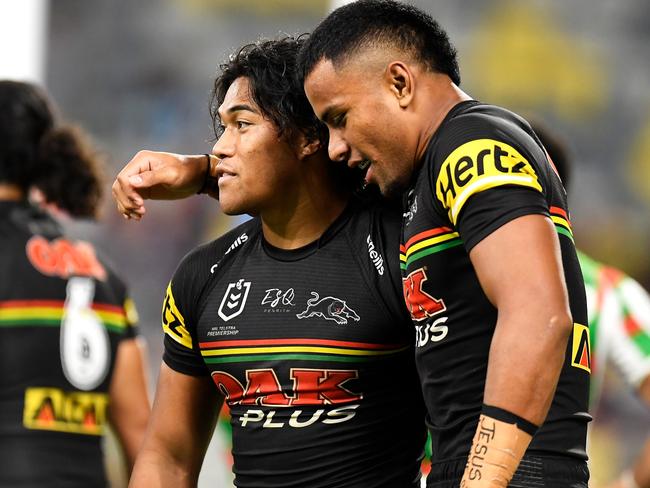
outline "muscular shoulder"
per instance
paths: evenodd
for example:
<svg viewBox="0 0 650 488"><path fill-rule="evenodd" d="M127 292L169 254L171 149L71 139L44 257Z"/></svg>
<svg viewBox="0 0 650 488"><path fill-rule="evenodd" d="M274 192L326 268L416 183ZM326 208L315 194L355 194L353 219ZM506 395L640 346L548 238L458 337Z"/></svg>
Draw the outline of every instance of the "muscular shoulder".
<svg viewBox="0 0 650 488"><path fill-rule="evenodd" d="M197 247L188 253L180 262L166 290L163 305L162 323L164 332L177 342L187 348L192 349L192 336L198 315L202 306L204 292L217 276L230 256L237 252L249 242L259 227L259 223L254 219L237 227L215 240Z"/></svg>
<svg viewBox="0 0 650 488"><path fill-rule="evenodd" d="M182 303L188 304L196 302L209 281L219 274L220 269L226 265L228 260L245 246L258 231L260 223L256 218L238 226L216 239L192 250L181 260L172 278L170 285L174 295L181 299Z"/></svg>
<svg viewBox="0 0 650 488"><path fill-rule="evenodd" d="M516 114L495 106L466 102L466 105L455 108L440 128L427 151L427 163L431 168L432 183L437 201L449 216L453 225L468 198L480 192L493 188L507 186L525 187L544 194L549 176L547 159L543 148L527 122Z"/></svg>

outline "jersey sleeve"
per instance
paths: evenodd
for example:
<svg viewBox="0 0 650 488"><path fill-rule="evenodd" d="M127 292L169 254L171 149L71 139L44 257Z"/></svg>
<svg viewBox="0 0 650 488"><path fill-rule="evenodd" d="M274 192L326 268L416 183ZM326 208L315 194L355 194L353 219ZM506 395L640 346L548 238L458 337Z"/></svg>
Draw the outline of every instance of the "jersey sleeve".
<svg viewBox="0 0 650 488"><path fill-rule="evenodd" d="M440 137L432 170L432 183L434 194L434 205L446 216L450 223L459 233L468 251L489 234L506 223L520 216L531 214L549 215L549 207L546 197L549 164L544 151L531 134L525 130L523 120L519 123L496 116L468 114L453 119Z"/></svg>
<svg viewBox="0 0 650 488"><path fill-rule="evenodd" d="M193 273L197 266L198 251L187 256L180 264L166 289L162 310L162 327L164 334L164 346L163 361L171 368L180 373L196 376L208 375L208 371L202 359L196 339L196 320L199 304L198 300L200 293L200 277Z"/></svg>
<svg viewBox="0 0 650 488"><path fill-rule="evenodd" d="M608 358L616 367L631 388L636 389L650 373L650 295L640 284L628 276L624 276L611 291L603 304L599 326L606 329L608 353Z"/></svg>
<svg viewBox="0 0 650 488"><path fill-rule="evenodd" d="M132 339L139 335L139 329L138 325L139 321L139 317L135 303L131 297L127 295L124 300L123 305L126 327L125 329L124 338Z"/></svg>
<svg viewBox="0 0 650 488"><path fill-rule="evenodd" d="M108 282L114 294L113 302L115 306L116 317L119 316L120 328L120 340L125 339L133 339L139 335L139 317L135 303L131 297L128 287L124 280L120 277L109 267L109 275Z"/></svg>
<svg viewBox="0 0 650 488"><path fill-rule="evenodd" d="M162 326L164 334L164 347L163 360L171 368L181 373L196 376L208 375L209 371L202 357L197 338L197 330L206 301L205 292L218 281L221 271L227 264L229 252L249 239L254 233L259 231L259 223L257 219L253 219L230 231L214 241L198 247L183 258L167 287L162 310Z"/></svg>

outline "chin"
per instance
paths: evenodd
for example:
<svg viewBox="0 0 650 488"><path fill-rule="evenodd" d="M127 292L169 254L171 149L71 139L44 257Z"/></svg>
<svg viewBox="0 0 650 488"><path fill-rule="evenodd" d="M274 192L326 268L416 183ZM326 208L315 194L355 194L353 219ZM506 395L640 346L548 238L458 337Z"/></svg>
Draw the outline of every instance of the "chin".
<svg viewBox="0 0 650 488"><path fill-rule="evenodd" d="M404 194L408 187L408 185L402 182L398 181L393 181L391 182L383 183L379 185L380 192L384 198L393 200L398 199Z"/></svg>
<svg viewBox="0 0 650 488"><path fill-rule="evenodd" d="M229 202L228 200L220 199L219 203L221 211L225 214L230 216L243 214L248 213L244 205L236 202Z"/></svg>

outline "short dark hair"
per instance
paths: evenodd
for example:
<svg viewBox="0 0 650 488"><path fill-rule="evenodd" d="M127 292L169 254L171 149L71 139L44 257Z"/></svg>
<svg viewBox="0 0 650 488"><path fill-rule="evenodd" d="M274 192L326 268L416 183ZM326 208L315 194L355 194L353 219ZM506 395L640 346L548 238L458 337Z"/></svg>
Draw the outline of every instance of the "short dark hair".
<svg viewBox="0 0 650 488"><path fill-rule="evenodd" d="M336 9L319 24L301 49L298 62L300 79L304 80L322 58L330 60L336 65L360 48L386 42L410 53L418 61L432 71L447 74L456 85L460 85L460 74L457 59L457 53L450 41L447 34L431 16L412 6L389 0L359 0Z"/></svg>
<svg viewBox="0 0 650 488"><path fill-rule="evenodd" d="M565 188L568 190L572 171L571 172L570 152L565 141L558 134L553 132L544 124L538 121L531 121L530 125L549 155L560 177Z"/></svg>
<svg viewBox="0 0 650 488"><path fill-rule="evenodd" d="M75 217L95 217L101 200L103 177L98 153L92 149L87 137L79 127L57 125L52 104L44 91L33 84L0 79L0 183L9 183L19 187L25 192L32 187L40 189L48 202L54 203Z"/></svg>
<svg viewBox="0 0 650 488"><path fill-rule="evenodd" d="M222 103L229 88L237 78L244 77L248 79L251 89L253 99L264 115L270 119L278 129L279 135L290 136L298 132L303 134L310 140L321 140L327 147L327 130L314 113L304 92L303 86L296 77L296 66L297 54L305 39L305 35L295 37L289 36L274 40L260 40L255 43L245 45L225 63L220 65L221 73L215 81L212 95L210 111L216 136L219 136L220 117L217 110Z"/></svg>

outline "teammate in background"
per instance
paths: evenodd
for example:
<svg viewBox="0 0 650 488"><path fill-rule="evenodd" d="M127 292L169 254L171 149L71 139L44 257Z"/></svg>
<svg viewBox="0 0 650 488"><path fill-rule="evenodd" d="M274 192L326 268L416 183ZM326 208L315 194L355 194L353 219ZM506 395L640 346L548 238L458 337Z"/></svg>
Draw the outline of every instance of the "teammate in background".
<svg viewBox="0 0 650 488"><path fill-rule="evenodd" d="M571 235L564 190L528 123L505 109L476 102L458 88L460 78L455 51L444 31L430 16L411 6L392 1L364 0L340 7L321 22L303 46L298 62L307 96L317 115L330 130L329 151L330 159L366 170L366 182L378 185L385 195L404 195L405 209L401 242L401 262L405 296L417 331L416 362L427 406L434 462L427 483L432 487L519 487L586 488L588 480L585 441L588 421L589 347L584 285Z"/></svg>
<svg viewBox="0 0 650 488"><path fill-rule="evenodd" d="M218 140L213 149L214 157L140 152L118 176L113 188L120 212L138 219L144 214L143 198L178 198L196 193L200 187L218 199L225 214L250 214L255 217L212 242L195 249L182 260L168 287L163 309L165 347L150 427L131 479L131 487L194 487L223 400L227 401L231 414L235 483L237 487L300 488L396 488L419 487L421 457L425 434L423 405L413 362L413 329L402 299L396 244L399 236L400 212L378 203L371 206L352 196L354 172L327 159L326 130L316 118L293 74L300 40L287 38L245 46L224 65L215 83L212 114ZM207 165L213 178L205 178Z"/></svg>
<svg viewBox="0 0 650 488"><path fill-rule="evenodd" d="M58 223L46 213L28 203L28 193L35 187L48 203L74 217L94 217L100 200L101 192L98 163L79 130L56 124L52 109L45 93L33 85L11 81L0 81L0 277L0 456L3 462L0 472L0 486L16 488L71 487L90 488L107 486L101 442L108 422L113 427L120 441L130 469L143 438L149 410L143 363L135 329L135 310L123 283L96 254L90 243L70 240L64 236Z"/></svg>
<svg viewBox="0 0 650 488"><path fill-rule="evenodd" d="M596 409L601 392L606 368L608 364L614 365L620 375L645 403L650 407L650 297L641 285L618 269L598 262L578 251L585 282L588 307L589 325L592 350L591 364L592 374L590 390L590 407L592 411ZM565 145L558 137L539 124L533 124L533 129L545 147L567 189L571 180L571 161ZM650 488L650 438L633 468L624 472L609 488Z"/></svg>

